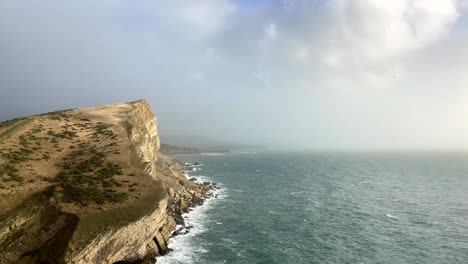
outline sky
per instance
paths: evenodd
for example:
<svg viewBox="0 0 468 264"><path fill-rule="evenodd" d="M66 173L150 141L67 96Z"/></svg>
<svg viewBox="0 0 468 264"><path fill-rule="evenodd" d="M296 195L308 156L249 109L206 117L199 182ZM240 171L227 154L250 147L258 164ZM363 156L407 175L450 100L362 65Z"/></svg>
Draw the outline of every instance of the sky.
<svg viewBox="0 0 468 264"><path fill-rule="evenodd" d="M273 148L338 149L468 149L468 0L238 0L100 0L44 0L38 1L0 0L0 120L62 109L87 107L146 98L159 120L159 129L162 135L196 135L223 141L267 145Z"/></svg>

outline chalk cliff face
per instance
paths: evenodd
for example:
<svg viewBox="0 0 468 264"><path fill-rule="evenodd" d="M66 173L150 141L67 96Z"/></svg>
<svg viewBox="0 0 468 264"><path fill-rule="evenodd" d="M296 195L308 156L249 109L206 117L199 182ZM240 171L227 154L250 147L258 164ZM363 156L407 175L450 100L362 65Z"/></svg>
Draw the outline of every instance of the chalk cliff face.
<svg viewBox="0 0 468 264"><path fill-rule="evenodd" d="M181 213L186 212L191 204L197 203L207 195L209 187L188 181L179 171L177 162L165 157L160 158L159 149L160 145L157 128L157 120L145 100L93 108L68 110L0 123L0 263L90 263L143 262L154 263L154 257L166 253L167 242L176 225Z"/></svg>
<svg viewBox="0 0 468 264"><path fill-rule="evenodd" d="M148 104L144 101L140 101L133 104L130 112L126 121L124 121L128 130L129 138L131 142L135 147L141 160L145 165L145 171L154 177L156 176L156 162L158 159L158 155L160 147L160 142L157 129L157 121Z"/></svg>
<svg viewBox="0 0 468 264"><path fill-rule="evenodd" d="M119 261L134 262L147 258L164 254L167 249L167 240L174 229L176 225L174 219L167 214L167 199L164 199L159 202L159 207L148 215L142 217L136 221L125 226L117 228L111 228L105 232L100 234L85 247L77 253L72 253L66 258L66 262L73 263L114 263Z"/></svg>

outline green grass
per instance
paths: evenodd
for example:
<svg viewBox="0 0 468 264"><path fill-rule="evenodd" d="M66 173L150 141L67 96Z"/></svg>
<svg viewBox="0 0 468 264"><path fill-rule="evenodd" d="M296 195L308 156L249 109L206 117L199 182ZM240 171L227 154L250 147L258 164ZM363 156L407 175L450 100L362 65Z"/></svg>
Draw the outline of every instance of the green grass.
<svg viewBox="0 0 468 264"><path fill-rule="evenodd" d="M120 187L123 185L113 177L123 174L121 167L114 163L105 160L105 153L97 151L95 148L90 150L81 150L73 151L70 155L67 162L65 162L61 165L62 171L58 174L57 179L63 190L62 196L64 202L77 203L83 205L87 205L93 203L99 204L110 203L118 203L124 201L127 197L126 193L115 192L111 187ZM79 157L86 157L81 161L73 163Z"/></svg>
<svg viewBox="0 0 468 264"><path fill-rule="evenodd" d="M41 149L38 147L33 147L34 142L36 146L40 146L39 138L37 138L34 134L38 133L43 130L42 125L38 125L29 131L19 136L19 144L15 150L10 149L8 152L2 152L1 156L4 160L5 164L1 165L0 172L0 179L6 182L23 182L23 178L18 172L20 171L15 167L20 165L20 164L27 161L32 160L31 155ZM32 119L24 119L12 124L12 126L7 129L10 133Z"/></svg>
<svg viewBox="0 0 468 264"><path fill-rule="evenodd" d="M60 121L63 119L61 118L66 119L71 118L71 114L70 116L67 112L72 110L74 109L65 109L67 110L62 110L45 113L40 115L41 116L46 116L50 119L53 120Z"/></svg>
<svg viewBox="0 0 468 264"><path fill-rule="evenodd" d="M96 126L94 128L95 130L92 136L95 138L99 138L99 136L109 137L116 140L117 136L110 128L110 126L101 122L98 122Z"/></svg>
<svg viewBox="0 0 468 264"><path fill-rule="evenodd" d="M10 164L3 164L1 165L0 166L0 179L1 179L5 182L19 182L19 183L23 182L23 178L18 174L18 169L14 166Z"/></svg>
<svg viewBox="0 0 468 264"><path fill-rule="evenodd" d="M32 121L32 119L30 118L18 118L20 119L16 119L7 121L0 123L0 130L1 128L5 128L5 130L4 131L0 133L0 142L4 139L6 138L14 132L14 131Z"/></svg>
<svg viewBox="0 0 468 264"><path fill-rule="evenodd" d="M47 134L48 134L54 137L53 140L57 141L57 138L64 139L72 139L78 137L77 132L66 130L68 129L66 129L59 132L58 133L53 131L49 130Z"/></svg>
<svg viewBox="0 0 468 264"><path fill-rule="evenodd" d="M121 207L116 207L94 214L82 217L75 231L73 240L77 242L74 246L78 248L86 245L89 241L95 237L95 235L103 232L109 228L117 228L138 220L142 217L151 213L158 207L159 202L164 196L165 192L161 183L153 181L149 187L150 191L145 195L129 205ZM144 177L149 177L151 176L145 175Z"/></svg>

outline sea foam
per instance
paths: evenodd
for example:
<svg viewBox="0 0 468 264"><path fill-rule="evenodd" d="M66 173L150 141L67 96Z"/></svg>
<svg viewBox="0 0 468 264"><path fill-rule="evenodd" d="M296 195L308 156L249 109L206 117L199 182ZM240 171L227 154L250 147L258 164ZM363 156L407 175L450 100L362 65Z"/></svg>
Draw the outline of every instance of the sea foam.
<svg viewBox="0 0 468 264"><path fill-rule="evenodd" d="M393 219L399 219L395 216L390 214L386 214L385 213L386 217Z"/></svg>
<svg viewBox="0 0 468 264"><path fill-rule="evenodd" d="M188 213L181 215L185 218L185 227L191 227L186 234L182 234L169 239L168 247L173 250L166 255L157 258L157 264L187 264L196 263L200 255L208 252L205 245L202 243L197 243L196 239L198 235L207 231L209 226L213 224L217 224L210 220L207 215L208 211L214 208L219 201L225 198L225 191L220 183L221 189L216 189L212 191L214 197L206 199L202 206L195 207ZM200 181L212 181L211 179L205 176L192 176L197 178ZM176 227L178 228L182 227L181 225Z"/></svg>

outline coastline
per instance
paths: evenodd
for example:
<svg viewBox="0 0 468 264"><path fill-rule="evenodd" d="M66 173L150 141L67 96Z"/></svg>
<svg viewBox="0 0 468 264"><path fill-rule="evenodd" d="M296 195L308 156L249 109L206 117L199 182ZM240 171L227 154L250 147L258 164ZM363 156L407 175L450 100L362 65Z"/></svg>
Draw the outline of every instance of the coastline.
<svg viewBox="0 0 468 264"><path fill-rule="evenodd" d="M195 236L206 231L205 225L206 219L205 218L206 212L212 208L218 198L221 198L222 189L219 184L204 176L198 175L194 175L195 172L200 171L203 164L195 163L183 163L177 160L182 166L180 172L185 176L188 181L201 188L202 196L194 196L186 205L181 201L168 205L168 212L174 219L176 223L176 227L172 232L167 242L167 250L160 256L156 256L156 262L165 264L180 263L191 263L194 258L196 253L204 250L200 249L194 249L190 240Z"/></svg>

